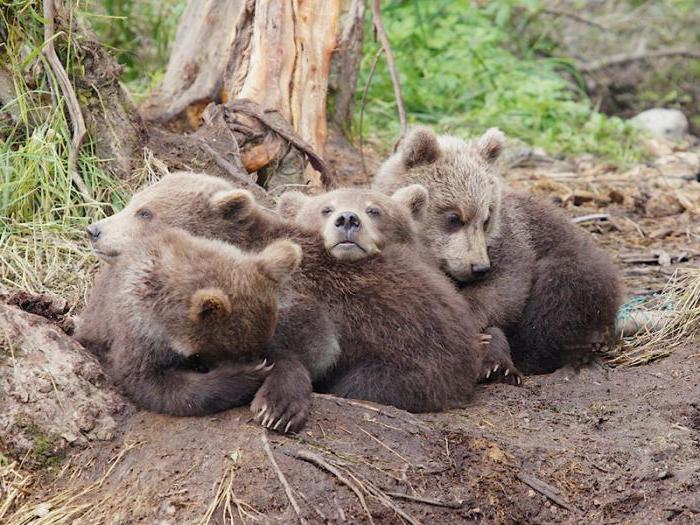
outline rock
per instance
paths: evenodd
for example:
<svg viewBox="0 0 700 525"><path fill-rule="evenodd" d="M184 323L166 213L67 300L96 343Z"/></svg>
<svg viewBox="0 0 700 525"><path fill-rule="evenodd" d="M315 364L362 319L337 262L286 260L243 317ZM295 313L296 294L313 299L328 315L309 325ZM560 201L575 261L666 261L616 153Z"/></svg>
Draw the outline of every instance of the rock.
<svg viewBox="0 0 700 525"><path fill-rule="evenodd" d="M89 442L110 439L118 429L117 416L128 412L127 405L121 396L109 386L97 387L84 377L104 376L97 361L55 323L36 315L25 312L18 307L0 303L0 440L8 453L17 460L27 455L30 462L38 465L50 464L54 458L60 458L70 446L86 446Z"/></svg>
<svg viewBox="0 0 700 525"><path fill-rule="evenodd" d="M664 177L677 178L684 179L690 181L696 179L697 175L700 171L700 159L696 153L690 152L680 152L663 156L655 160L654 165Z"/></svg>
<svg viewBox="0 0 700 525"><path fill-rule="evenodd" d="M639 127L648 131L654 138L673 139L681 139L689 132L689 123L687 118L680 110L660 108L654 108L641 112L629 121Z"/></svg>
<svg viewBox="0 0 700 525"><path fill-rule="evenodd" d="M653 218L657 218L680 214L684 211L684 207L681 204L676 196L666 193L659 193L652 196L645 204L645 213L647 217Z"/></svg>

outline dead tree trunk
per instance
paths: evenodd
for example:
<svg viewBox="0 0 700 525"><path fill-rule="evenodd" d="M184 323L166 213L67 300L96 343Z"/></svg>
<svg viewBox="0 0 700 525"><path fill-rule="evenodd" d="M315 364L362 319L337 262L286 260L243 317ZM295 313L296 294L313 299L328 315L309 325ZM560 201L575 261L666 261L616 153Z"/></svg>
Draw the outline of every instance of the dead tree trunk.
<svg viewBox="0 0 700 525"><path fill-rule="evenodd" d="M168 66L162 82L142 108L147 120L161 125L174 132L193 132L208 143L235 140L229 149L240 148L239 155L242 167L249 173L254 173L254 180L264 187L292 184L301 184L322 187L331 184L328 169L322 159L327 136L326 103L331 57L338 41L340 0L191 0L182 16ZM224 147L216 152L235 167L234 161Z"/></svg>

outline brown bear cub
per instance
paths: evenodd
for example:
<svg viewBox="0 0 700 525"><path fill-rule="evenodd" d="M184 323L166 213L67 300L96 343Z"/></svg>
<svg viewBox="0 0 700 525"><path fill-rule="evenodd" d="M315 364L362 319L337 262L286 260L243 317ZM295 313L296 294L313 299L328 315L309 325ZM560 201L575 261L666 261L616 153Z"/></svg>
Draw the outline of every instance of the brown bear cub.
<svg viewBox="0 0 700 525"><path fill-rule="evenodd" d="M159 228L140 236L104 269L81 320L77 336L82 343L93 348L95 343L109 346L109 352L99 352L109 375L137 405L150 410L176 415L201 415L248 403L273 369L264 360L276 325L279 290L302 260L300 247L288 241L277 241L258 254L247 254L223 242L193 237L184 231L172 228Z"/></svg>
<svg viewBox="0 0 700 525"><path fill-rule="evenodd" d="M488 130L478 141L466 142L454 137L438 136L426 128L416 128L397 145L397 151L381 166L373 186L386 193L416 182L425 185L430 193L430 205L421 232L423 241L433 254L436 263L454 280L470 303L487 316L489 325L500 327L507 335L515 365L525 373L547 373L567 364L578 364L590 358L593 347L611 334L621 298L621 287L618 274L609 256L559 210L528 195L504 189L501 178L495 173L494 164L503 149L504 137L497 129Z"/></svg>
<svg viewBox="0 0 700 525"><path fill-rule="evenodd" d="M483 351L479 344L479 330L471 321L467 305L439 271L415 257L413 247L397 246L382 251L382 239L385 235L411 237L414 228L409 208L421 200L401 192L395 199L374 192L370 205L376 209L375 219L363 225L360 243L374 252L359 264L350 264L333 256L325 238L312 229L304 229L257 205L249 192L238 190L222 179L199 174L180 173L169 175L135 195L130 204L119 213L91 227L96 249L105 253L120 254L132 238L138 238L144 220L159 225L181 227L196 235L219 238L246 250L259 250L279 239L290 239L302 247L303 256L300 268L282 291L282 299L289 294L310 308L308 318L297 317L299 323L313 323L325 313L335 331L340 356L334 347L318 360L318 370L329 369L324 373L315 374L315 383L320 390L348 397L365 399L414 411L434 411L464 404L474 389ZM283 369L275 360L275 366L250 407L269 426L286 400L283 396L266 393L264 385L274 386L273 377ZM294 384L276 389L279 394ZM316 209L312 213L321 215L325 211ZM280 326L284 319L280 308Z"/></svg>

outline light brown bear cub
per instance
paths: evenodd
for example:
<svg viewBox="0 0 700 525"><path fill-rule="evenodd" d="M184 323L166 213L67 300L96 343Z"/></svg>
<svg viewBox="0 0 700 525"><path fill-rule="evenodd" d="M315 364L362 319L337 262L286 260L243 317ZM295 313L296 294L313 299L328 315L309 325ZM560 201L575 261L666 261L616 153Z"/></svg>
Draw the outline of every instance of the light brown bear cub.
<svg viewBox="0 0 700 525"><path fill-rule="evenodd" d="M415 261L414 249L397 247L378 252L357 265L336 259L327 248L326 240L316 231L292 224L256 204L250 193L236 189L222 179L199 174L181 173L169 175L137 194L122 212L95 225L91 234L96 240L96 248L106 253L121 253L131 238L138 237L144 220L156 225L181 227L196 235L223 239L245 250L261 250L274 241L288 238L302 247L303 256L300 268L282 291L281 301L290 296L310 309L307 316L299 314L291 325L310 326L325 315L336 336L336 347L321 345L328 352L317 360L319 373L315 374L315 385L320 390L344 396L370 400L414 411L434 411L464 404L473 390L479 373L482 350L479 344L479 328L473 324L468 307L441 273L430 265ZM414 228L408 205L375 192L375 204L382 217L398 217L390 226L404 236L410 236ZM285 369L276 362L275 366L250 408L268 427L286 400L285 396L268 395L264 385L274 386L273 377ZM285 386L275 391L294 390L295 384L287 375ZM372 228L382 233L387 222L377 221ZM280 308L278 330L285 320L284 308Z"/></svg>
<svg viewBox="0 0 700 525"><path fill-rule="evenodd" d="M184 231L172 228L154 228L131 243L117 256L108 257L111 261L103 271L83 315L76 336L88 348L107 337L110 350L101 356L107 372L137 405L150 410L176 415L201 415L248 403L273 368L264 361L276 325L279 290L302 260L300 247L288 241L277 241L258 254L247 254L223 242L194 237Z"/></svg>
<svg viewBox="0 0 700 525"><path fill-rule="evenodd" d="M410 219L397 214L396 207L379 205L388 199L375 191L359 189L341 189L311 197L298 192L287 192L280 197L277 210L282 216L305 228L321 233L326 249L337 260L360 265L364 259L383 253L411 260L418 267L422 264L414 261L429 261L429 265L433 264L433 258L417 235L418 225L425 217L429 201L428 192L423 186L417 184L398 189L391 198L403 203L410 213ZM520 374L511 361L510 350L505 334L498 327L486 325L488 320L480 305L464 304L468 311L469 321L485 332L480 341L488 344L482 357L480 380L496 380L517 385L521 383ZM455 301L462 302L454 292Z"/></svg>
<svg viewBox="0 0 700 525"><path fill-rule="evenodd" d="M619 276L608 255L597 246L559 210L528 195L506 190L493 165L503 149L504 137L500 131L492 129L475 141L467 142L454 137L438 136L426 128L416 128L397 145L397 150L380 168L373 187L389 193L405 185L419 183L426 186L430 194L430 205L422 229L422 237L442 269L456 282L466 298L487 316L489 324L502 328L508 336L515 365L525 373L547 373L569 363L577 364L589 358L594 344L603 341L612 331L621 296Z"/></svg>

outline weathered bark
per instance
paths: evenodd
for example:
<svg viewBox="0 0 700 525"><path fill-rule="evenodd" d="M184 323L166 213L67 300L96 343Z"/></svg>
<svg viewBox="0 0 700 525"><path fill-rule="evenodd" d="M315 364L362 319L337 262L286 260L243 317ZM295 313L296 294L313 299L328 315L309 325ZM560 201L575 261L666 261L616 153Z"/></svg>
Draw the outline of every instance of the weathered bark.
<svg viewBox="0 0 700 525"><path fill-rule="evenodd" d="M326 97L331 56L337 40L339 0L252 0L244 1L209 0L205 2L191 1L183 15L163 82L144 106L143 112L148 120L167 125L171 130L192 131L202 126L204 110L209 103L225 104L244 99L255 104L265 113L275 113L288 122L297 136L317 154L322 156L327 137L326 116ZM303 164L308 155L295 146L291 147L296 154L290 153L290 142L278 133L270 133L259 119L250 120L249 115L238 118L235 111L229 108L229 125L231 132L246 133L247 139L239 140L242 163L248 172L258 172L257 182L267 187L283 184L325 185L318 170Z"/></svg>
<svg viewBox="0 0 700 525"><path fill-rule="evenodd" d="M341 0L339 23L338 40L331 64L331 70L329 80L329 89L333 110L331 122L347 133L351 123L354 104L354 97L359 70L362 57L362 48L363 44L366 0Z"/></svg>

